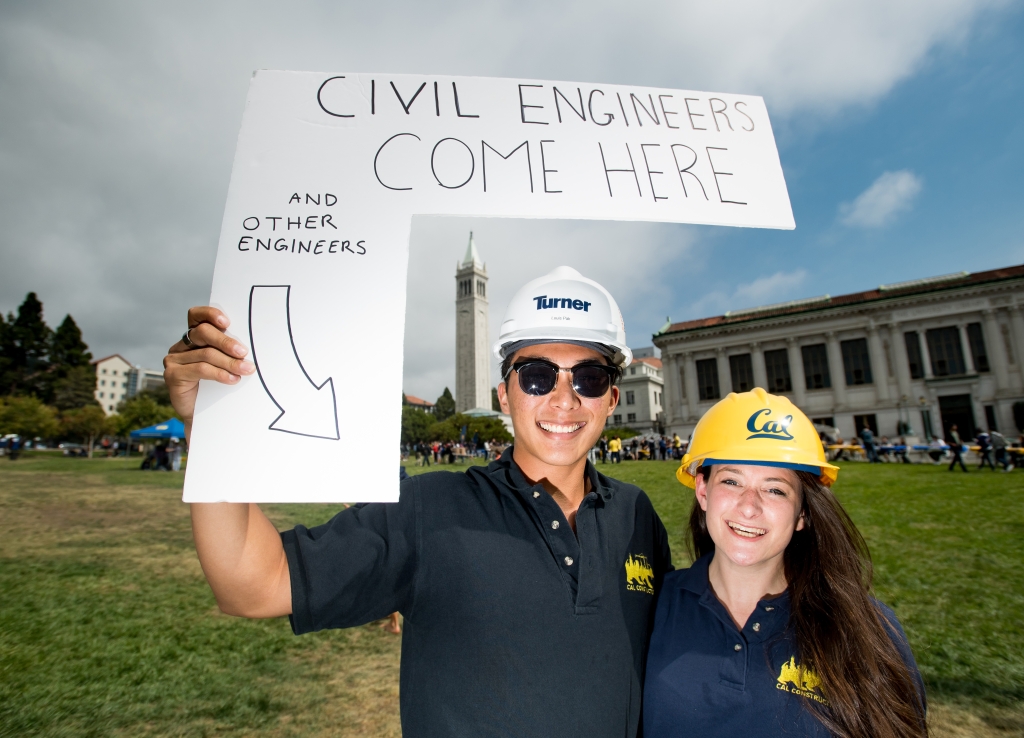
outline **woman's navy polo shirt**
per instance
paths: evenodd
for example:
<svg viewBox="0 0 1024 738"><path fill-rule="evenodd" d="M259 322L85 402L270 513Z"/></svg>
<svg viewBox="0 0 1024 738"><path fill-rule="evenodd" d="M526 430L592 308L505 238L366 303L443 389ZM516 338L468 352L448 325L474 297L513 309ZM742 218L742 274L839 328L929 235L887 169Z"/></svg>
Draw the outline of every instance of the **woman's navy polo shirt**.
<svg viewBox="0 0 1024 738"><path fill-rule="evenodd" d="M713 554L707 554L687 569L666 574L658 602L647 662L643 710L643 734L651 738L693 737L708 738L765 738L781 736L827 736L831 735L807 708L806 700L823 701L823 694L815 676L801 671L793 634L787 625L790 611L788 594L760 601L741 632L709 586L708 569ZM893 612L882 603L875 604L893 627L890 635L916 682L923 702L925 689L904 633Z"/></svg>
<svg viewBox="0 0 1024 738"><path fill-rule="evenodd" d="M323 526L283 532L282 537L289 564L295 633L359 625L399 611L405 616L400 683L402 727L405 738L512 736L519 738L634 738L638 731L644 656L654 612L655 594L670 563L666 532L647 496L638 488L600 475L587 463L591 488L577 512L575 536L557 504L541 485L529 485L507 451L499 461L461 473L435 472L404 479L398 504L366 504L345 510Z"/></svg>

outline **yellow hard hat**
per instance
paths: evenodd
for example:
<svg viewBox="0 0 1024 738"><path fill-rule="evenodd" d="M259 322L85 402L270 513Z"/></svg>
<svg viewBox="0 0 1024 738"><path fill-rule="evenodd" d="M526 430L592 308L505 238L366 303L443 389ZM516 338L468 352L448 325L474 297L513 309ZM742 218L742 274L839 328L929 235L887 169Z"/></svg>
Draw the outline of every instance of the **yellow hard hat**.
<svg viewBox="0 0 1024 738"><path fill-rule="evenodd" d="M786 397L769 394L761 387L748 392L731 393L707 411L697 424L689 446L676 475L681 484L694 488L696 471L703 465L739 463L781 467L818 474L825 486L832 486L838 475L839 467L828 463L819 436L810 419Z"/></svg>

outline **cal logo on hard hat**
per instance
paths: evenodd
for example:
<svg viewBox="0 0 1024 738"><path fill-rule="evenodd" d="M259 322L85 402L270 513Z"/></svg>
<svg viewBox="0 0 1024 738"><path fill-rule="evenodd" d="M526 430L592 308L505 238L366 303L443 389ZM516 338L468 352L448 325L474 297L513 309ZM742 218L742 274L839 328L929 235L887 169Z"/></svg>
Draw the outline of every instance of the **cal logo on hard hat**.
<svg viewBox="0 0 1024 738"><path fill-rule="evenodd" d="M751 415L746 424L747 430L751 432L747 439L762 438L769 438L781 440L795 440L788 430L793 420L793 415L787 415L777 422L766 418L772 414L771 408L762 408ZM763 422L759 428L758 422ZM763 421L758 420L763 416Z"/></svg>

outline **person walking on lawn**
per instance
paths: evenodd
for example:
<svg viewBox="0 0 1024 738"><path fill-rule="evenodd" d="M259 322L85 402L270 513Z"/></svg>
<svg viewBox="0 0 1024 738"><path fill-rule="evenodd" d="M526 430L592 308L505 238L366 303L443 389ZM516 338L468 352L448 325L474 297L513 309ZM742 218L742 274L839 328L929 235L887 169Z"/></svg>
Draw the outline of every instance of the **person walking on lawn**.
<svg viewBox="0 0 1024 738"><path fill-rule="evenodd" d="M353 505L322 526L279 532L255 503L191 504L194 539L201 564L222 612L250 618L289 617L294 633L361 625L399 611L404 618L400 690L402 732L406 738L457 736L635 738L639 726L644 655L657 591L671 564L666 532L648 497L640 488L600 475L586 457L619 401L616 382L631 358L618 305L603 287L566 266L525 285L510 301L495 352L502 362L498 396L502 411L512 415L516 443L487 467L420 474L402 482L398 503ZM189 330L165 358L165 376L173 403L190 434L199 379L235 384L255 371L244 346L224 334L229 318L213 307L189 310Z"/></svg>
<svg viewBox="0 0 1024 738"><path fill-rule="evenodd" d="M959 463L963 471L967 474L968 470L965 465L962 457L963 447L959 434L957 430L957 425L953 424L950 428L949 434L951 439L950 448L953 458L948 468L949 471L953 471L956 464Z"/></svg>

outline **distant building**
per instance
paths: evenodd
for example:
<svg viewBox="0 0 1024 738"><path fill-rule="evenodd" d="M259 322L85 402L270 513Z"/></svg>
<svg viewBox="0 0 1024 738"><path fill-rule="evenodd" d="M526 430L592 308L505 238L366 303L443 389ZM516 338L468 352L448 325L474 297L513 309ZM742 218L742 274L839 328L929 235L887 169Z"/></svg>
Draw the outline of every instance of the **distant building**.
<svg viewBox="0 0 1024 738"><path fill-rule="evenodd" d="M164 384L163 372L148 369L132 365L120 355L116 354L92 362L96 372L96 386L94 395L108 416L116 412L117 403L147 389L153 389Z"/></svg>
<svg viewBox="0 0 1024 738"><path fill-rule="evenodd" d="M949 428L955 423L962 438L971 438L982 428L1015 434L1012 405L1024 397L1024 265L970 274L966 272L881 286L874 290L834 297L830 295L729 312L724 315L666 325L653 339L661 351L665 374L665 421L668 431L688 436L703 413L726 393L759 387L788 396L814 421L838 427L843 436L852 439L865 425L881 436L949 437Z"/></svg>
<svg viewBox="0 0 1024 738"><path fill-rule="evenodd" d="M432 414L435 408L434 404L413 395L405 394L404 396L406 404Z"/></svg>
<svg viewBox="0 0 1024 738"><path fill-rule="evenodd" d="M128 390L128 398L142 391L155 389L165 384L164 376L162 371L145 369L139 366L134 366L129 373Z"/></svg>
<svg viewBox="0 0 1024 738"><path fill-rule="evenodd" d="M118 403L128 396L129 375L133 368L129 362L119 355L115 354L92 362L96 372L96 382L95 397L108 416L114 412Z"/></svg>
<svg viewBox="0 0 1024 738"><path fill-rule="evenodd" d="M619 384L620 394L619 403L613 414L606 422L607 426L626 427L644 434L662 432L663 368L661 359L654 357L654 348L635 349L633 362L625 369Z"/></svg>
<svg viewBox="0 0 1024 738"><path fill-rule="evenodd" d="M456 411L461 412L477 409L489 411L491 407L491 349L489 339L489 330L487 287L488 278L485 265L480 258L471 232L463 261L457 265L456 274L457 293L456 304L456 374L455 393Z"/></svg>

